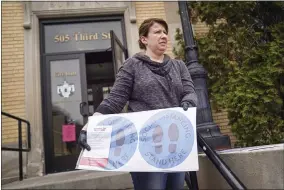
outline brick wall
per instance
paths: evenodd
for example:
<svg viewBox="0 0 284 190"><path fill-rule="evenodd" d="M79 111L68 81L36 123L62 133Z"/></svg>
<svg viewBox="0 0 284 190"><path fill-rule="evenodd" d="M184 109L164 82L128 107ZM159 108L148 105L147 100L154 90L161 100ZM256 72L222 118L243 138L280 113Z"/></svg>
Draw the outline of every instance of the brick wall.
<svg viewBox="0 0 284 190"><path fill-rule="evenodd" d="M25 100L24 57L24 32L23 25L24 19L23 6L21 2L2 2L2 66L2 111L6 112L25 119ZM14 143L18 138L17 121L8 118L2 115L2 144L10 143Z"/></svg>
<svg viewBox="0 0 284 190"><path fill-rule="evenodd" d="M202 36L206 35L209 29L208 29L207 25L199 20L198 19L196 23L195 21L192 25L193 25L194 34L197 38Z"/></svg>
<svg viewBox="0 0 284 190"><path fill-rule="evenodd" d="M222 133L230 136L232 146L234 146L234 145L236 141L236 137L232 134L231 129L231 125L230 127L229 122L226 110L222 110L218 111L213 109L212 112L213 117L213 121L219 126Z"/></svg>
<svg viewBox="0 0 284 190"><path fill-rule="evenodd" d="M160 1L156 2L135 2L136 11L137 25L138 28L145 19L154 17L159 18L166 20L166 18L165 7L164 2ZM173 58L172 47L171 42L169 39L168 46L166 53L167 54L171 57Z"/></svg>

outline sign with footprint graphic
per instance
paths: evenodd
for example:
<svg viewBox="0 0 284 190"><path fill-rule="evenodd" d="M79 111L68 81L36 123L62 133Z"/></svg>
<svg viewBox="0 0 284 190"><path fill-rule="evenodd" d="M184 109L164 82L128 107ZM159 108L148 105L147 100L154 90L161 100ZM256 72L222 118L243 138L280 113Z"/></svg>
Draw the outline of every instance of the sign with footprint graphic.
<svg viewBox="0 0 284 190"><path fill-rule="evenodd" d="M103 115L97 115L89 117L87 131L87 135L88 143L91 147L91 151L83 150L79 156L76 168L80 169L106 171L146 171L150 172L177 171L198 171L198 158L196 136L196 108L189 108L186 112L181 108L169 108L167 109L162 109L149 111L130 113Z"/></svg>
<svg viewBox="0 0 284 190"><path fill-rule="evenodd" d="M192 150L194 141L194 130L190 120L183 114L177 111L170 110L166 110L158 113L154 115L145 123L140 131L139 140L139 150L142 156L147 163L155 167L165 169L172 168L182 163L188 156Z"/></svg>

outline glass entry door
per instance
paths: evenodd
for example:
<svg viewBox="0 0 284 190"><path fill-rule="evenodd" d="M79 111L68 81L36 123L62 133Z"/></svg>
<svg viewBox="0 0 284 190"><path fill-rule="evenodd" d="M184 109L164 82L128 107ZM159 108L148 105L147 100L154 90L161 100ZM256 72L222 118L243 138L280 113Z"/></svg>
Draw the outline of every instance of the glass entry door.
<svg viewBox="0 0 284 190"><path fill-rule="evenodd" d="M46 60L44 65L46 70L44 94L46 107L45 105L44 125L45 147L46 155L49 159L46 160L47 164L46 168L48 173L66 171L75 169L77 159L80 152L80 149L77 144L78 137L82 127L86 124L88 115L87 88L86 79L85 56L84 54L70 54L66 55L46 56Z"/></svg>
<svg viewBox="0 0 284 190"><path fill-rule="evenodd" d="M119 39L115 33L115 32L111 30L110 32L111 40L112 58L113 63L114 67L114 75L115 77L119 69L122 65L127 58L128 60L128 53L127 49ZM109 90L110 86L108 85L107 85L102 88L104 96L108 96L106 95L110 92ZM128 102L124 107L122 111L123 113L127 112Z"/></svg>
<svg viewBox="0 0 284 190"><path fill-rule="evenodd" d="M126 48L125 47L119 39L114 32L114 31L111 30L110 32L111 42L112 55L113 59L114 69L114 74L116 75L119 69L122 65L124 61L128 58L128 52Z"/></svg>

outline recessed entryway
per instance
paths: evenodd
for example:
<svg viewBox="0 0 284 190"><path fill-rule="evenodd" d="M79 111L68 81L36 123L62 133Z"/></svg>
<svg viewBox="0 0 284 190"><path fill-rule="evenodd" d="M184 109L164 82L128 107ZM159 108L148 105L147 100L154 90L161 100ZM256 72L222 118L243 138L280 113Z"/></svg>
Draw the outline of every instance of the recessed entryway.
<svg viewBox="0 0 284 190"><path fill-rule="evenodd" d="M43 118L43 133L45 152L46 172L50 173L74 170L76 166L77 159L81 150L77 145L77 139L82 128L87 122L88 117L94 113L97 107L110 91L115 80L115 76L119 68L128 56L126 46L124 24L122 15L114 17L102 17L67 20L40 20L41 40L41 66Z"/></svg>

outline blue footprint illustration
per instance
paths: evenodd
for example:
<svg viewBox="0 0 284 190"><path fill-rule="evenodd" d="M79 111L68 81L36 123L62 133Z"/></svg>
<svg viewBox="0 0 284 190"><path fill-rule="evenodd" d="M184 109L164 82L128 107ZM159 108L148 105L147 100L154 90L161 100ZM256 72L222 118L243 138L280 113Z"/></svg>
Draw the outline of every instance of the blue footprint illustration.
<svg viewBox="0 0 284 190"><path fill-rule="evenodd" d="M179 131L178 126L174 123L172 123L169 127L168 131L168 135L170 140L170 145L169 143L168 151L171 153L175 153L177 148L177 143L179 136Z"/></svg>
<svg viewBox="0 0 284 190"><path fill-rule="evenodd" d="M163 150L162 144L163 132L162 128L158 125L157 125L154 130L152 136L152 138L153 140L156 154L160 154Z"/></svg>
<svg viewBox="0 0 284 190"><path fill-rule="evenodd" d="M125 140L125 135L123 131L123 129L119 129L116 134L115 136L116 138L116 147L114 151L114 156L120 156L122 147L120 147L124 144Z"/></svg>

